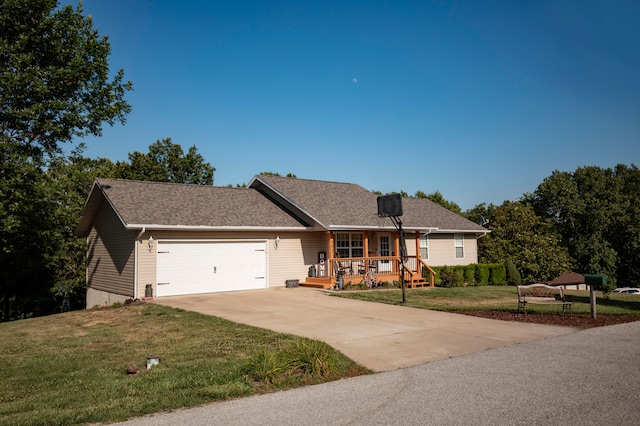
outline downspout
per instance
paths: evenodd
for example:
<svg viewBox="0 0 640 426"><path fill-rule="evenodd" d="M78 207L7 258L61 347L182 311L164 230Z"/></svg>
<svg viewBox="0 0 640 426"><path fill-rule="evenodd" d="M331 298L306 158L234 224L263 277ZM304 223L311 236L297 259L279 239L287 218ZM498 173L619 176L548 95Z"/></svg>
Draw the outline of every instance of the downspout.
<svg viewBox="0 0 640 426"><path fill-rule="evenodd" d="M134 300L138 300L138 295L139 273L139 257L138 253L139 245L140 240L146 231L146 227L143 227L139 233L134 243L135 244L134 251L134 263L135 267L134 282Z"/></svg>

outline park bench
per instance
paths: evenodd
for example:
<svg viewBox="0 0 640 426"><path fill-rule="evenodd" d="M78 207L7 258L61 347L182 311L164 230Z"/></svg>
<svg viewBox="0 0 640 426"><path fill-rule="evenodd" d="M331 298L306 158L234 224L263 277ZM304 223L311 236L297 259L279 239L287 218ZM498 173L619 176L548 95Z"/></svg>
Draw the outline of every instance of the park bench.
<svg viewBox="0 0 640 426"><path fill-rule="evenodd" d="M567 308L572 316L572 302L566 299L562 287L556 287L543 284L532 284L528 285L517 285L518 299L518 313L522 307L525 316L527 312L526 310L527 304L554 305L562 305L562 312L563 314Z"/></svg>

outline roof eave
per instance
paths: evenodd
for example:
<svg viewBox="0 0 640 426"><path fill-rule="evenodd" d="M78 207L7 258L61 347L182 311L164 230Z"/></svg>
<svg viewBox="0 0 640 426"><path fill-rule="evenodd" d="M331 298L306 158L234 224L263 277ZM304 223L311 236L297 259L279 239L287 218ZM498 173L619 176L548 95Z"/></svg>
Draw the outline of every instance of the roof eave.
<svg viewBox="0 0 640 426"><path fill-rule="evenodd" d="M125 226L127 230L139 230L146 229L146 231L174 230L185 231L299 231L297 232L310 230L313 228L301 227L279 227L257 226L217 226L195 225L172 225L150 224L130 224Z"/></svg>
<svg viewBox="0 0 640 426"><path fill-rule="evenodd" d="M485 235L491 232L490 230L484 229L483 230L477 229L443 229L435 228L437 229L432 232L435 233L461 233L470 234L468 233L476 234L480 234Z"/></svg>

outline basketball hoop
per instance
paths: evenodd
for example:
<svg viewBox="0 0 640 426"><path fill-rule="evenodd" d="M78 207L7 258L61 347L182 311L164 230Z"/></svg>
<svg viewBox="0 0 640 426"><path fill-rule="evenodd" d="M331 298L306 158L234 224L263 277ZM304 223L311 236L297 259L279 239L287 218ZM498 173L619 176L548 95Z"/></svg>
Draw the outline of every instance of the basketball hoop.
<svg viewBox="0 0 640 426"><path fill-rule="evenodd" d="M378 196L377 198L378 216L383 217L391 217L395 216L397 217L403 215L402 203L402 199L401 194L394 194L383 196Z"/></svg>
<svg viewBox="0 0 640 426"><path fill-rule="evenodd" d="M402 303L406 303L405 292L405 272L406 248L402 226L402 222L399 217L403 215L402 202L402 195L397 193L389 195L377 197L378 217L381 218L389 217L398 231L400 242L401 276L402 299Z"/></svg>

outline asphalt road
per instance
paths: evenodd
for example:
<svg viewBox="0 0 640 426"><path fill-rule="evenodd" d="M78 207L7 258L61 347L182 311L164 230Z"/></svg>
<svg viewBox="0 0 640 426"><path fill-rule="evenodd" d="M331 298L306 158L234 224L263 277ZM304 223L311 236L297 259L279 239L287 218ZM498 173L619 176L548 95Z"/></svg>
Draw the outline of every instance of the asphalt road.
<svg viewBox="0 0 640 426"><path fill-rule="evenodd" d="M640 321L582 331L570 334L478 352L401 369L288 391L211 404L195 408L141 418L123 423L132 426L155 425L466 425L545 425L552 424L585 425L640 425L640 368Z"/></svg>

